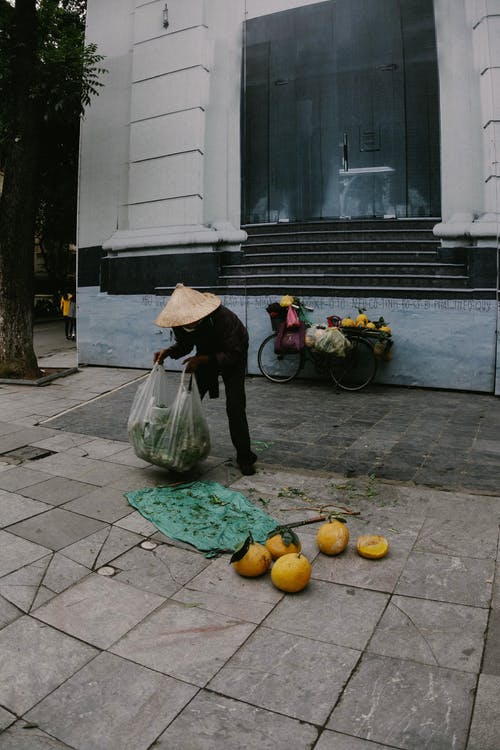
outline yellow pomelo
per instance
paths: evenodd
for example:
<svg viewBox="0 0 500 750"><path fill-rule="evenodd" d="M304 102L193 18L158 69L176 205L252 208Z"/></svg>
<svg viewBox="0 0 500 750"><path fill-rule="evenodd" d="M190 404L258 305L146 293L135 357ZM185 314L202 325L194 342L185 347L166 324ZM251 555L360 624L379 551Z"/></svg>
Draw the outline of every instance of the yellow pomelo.
<svg viewBox="0 0 500 750"><path fill-rule="evenodd" d="M336 555L344 551L348 544L349 540L349 531L346 524L336 520L332 520L325 523L318 529L317 536L317 543L321 552L328 555Z"/></svg>
<svg viewBox="0 0 500 750"><path fill-rule="evenodd" d="M311 577L312 567L308 559L300 553L288 553L278 558L274 563L271 570L271 579L273 584L280 590L289 593L294 593L300 591L306 587Z"/></svg>
<svg viewBox="0 0 500 750"><path fill-rule="evenodd" d="M356 548L359 555L369 559L378 559L383 557L389 552L389 544L387 539L381 535L375 535L365 534L367 535L362 535L357 539Z"/></svg>

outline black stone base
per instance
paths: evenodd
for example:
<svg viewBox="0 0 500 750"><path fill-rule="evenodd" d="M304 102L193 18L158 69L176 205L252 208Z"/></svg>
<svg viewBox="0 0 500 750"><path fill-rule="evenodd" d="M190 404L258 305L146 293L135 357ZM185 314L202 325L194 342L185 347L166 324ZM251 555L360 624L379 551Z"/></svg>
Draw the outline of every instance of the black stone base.
<svg viewBox="0 0 500 750"><path fill-rule="evenodd" d="M189 286L210 287L217 284L220 270L220 253L211 249L204 252L194 252L166 254L151 254L141 253L135 256L103 257L102 248L84 248L79 250L79 286L100 286L101 291L110 294L154 294L157 287L174 287L179 281Z"/></svg>
<svg viewBox="0 0 500 750"><path fill-rule="evenodd" d="M498 284L497 271L497 255L499 251L497 247L476 247L467 248L467 266L469 278L469 286L474 289L496 289Z"/></svg>

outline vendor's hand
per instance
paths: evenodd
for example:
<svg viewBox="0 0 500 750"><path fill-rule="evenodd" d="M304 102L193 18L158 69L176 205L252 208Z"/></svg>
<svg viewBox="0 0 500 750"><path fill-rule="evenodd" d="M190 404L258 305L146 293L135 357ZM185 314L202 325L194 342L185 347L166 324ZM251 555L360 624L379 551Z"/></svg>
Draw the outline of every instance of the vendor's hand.
<svg viewBox="0 0 500 750"><path fill-rule="evenodd" d="M209 360L208 355L198 355L189 358L183 361L183 364L186 364L186 373L195 372L201 364L202 365L208 364Z"/></svg>
<svg viewBox="0 0 500 750"><path fill-rule="evenodd" d="M154 357L153 361L155 365L157 363L159 364L163 364L165 358L167 358L170 354L170 348L166 348L161 350L154 353Z"/></svg>

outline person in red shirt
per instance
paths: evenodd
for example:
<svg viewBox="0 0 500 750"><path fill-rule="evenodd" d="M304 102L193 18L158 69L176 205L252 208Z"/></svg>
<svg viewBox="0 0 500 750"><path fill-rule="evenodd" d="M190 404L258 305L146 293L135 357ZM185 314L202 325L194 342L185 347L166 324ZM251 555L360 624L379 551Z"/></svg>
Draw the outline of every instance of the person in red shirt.
<svg viewBox="0 0 500 750"><path fill-rule="evenodd" d="M208 392L211 399L219 397L219 374L224 382L226 397L226 409L231 440L236 450L236 458L242 474L251 475L255 473L256 454L252 451L246 412L245 380L248 348L248 332L244 325L234 313L222 305L218 297L210 293L203 293L178 283L167 304L155 321L157 326L173 328L175 345L154 353L154 362L163 363L166 358L179 359L195 349L196 354L182 361L186 365L186 371L195 373L201 397Z"/></svg>

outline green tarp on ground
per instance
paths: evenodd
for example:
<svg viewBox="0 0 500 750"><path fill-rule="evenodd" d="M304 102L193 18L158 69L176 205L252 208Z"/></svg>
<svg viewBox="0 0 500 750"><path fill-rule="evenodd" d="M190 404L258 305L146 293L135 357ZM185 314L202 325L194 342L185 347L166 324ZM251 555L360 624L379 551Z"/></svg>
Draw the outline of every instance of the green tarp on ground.
<svg viewBox="0 0 500 750"><path fill-rule="evenodd" d="M188 543L205 553L205 557L212 557L223 552L234 550L251 532L254 540L263 543L270 531L279 526L279 522L263 510L255 506L241 493L225 487L215 482L198 481L171 487L157 487L127 492L125 496L131 505L168 537Z"/></svg>

